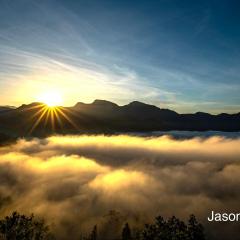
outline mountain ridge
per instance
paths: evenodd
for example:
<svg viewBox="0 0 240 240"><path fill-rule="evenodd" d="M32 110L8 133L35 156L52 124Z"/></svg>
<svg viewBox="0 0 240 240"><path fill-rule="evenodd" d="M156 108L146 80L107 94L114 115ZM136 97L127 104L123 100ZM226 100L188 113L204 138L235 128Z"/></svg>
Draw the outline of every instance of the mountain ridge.
<svg viewBox="0 0 240 240"><path fill-rule="evenodd" d="M200 112L184 114L180 114L169 109L163 109L156 106L136 101L131 102L128 104L120 106L112 102L104 100L97 99L91 103L85 103L79 102L71 107L65 107L61 106L54 108L48 108L43 103L35 102L28 104L24 104L17 108L12 108L5 111L0 111L0 133L11 134L17 136L36 136L54 134L52 133L63 134L92 133L105 133L147 131L168 131L172 130L197 131L240 131L240 113L230 114L222 113L215 115L208 113Z"/></svg>
<svg viewBox="0 0 240 240"><path fill-rule="evenodd" d="M72 108L77 107L83 105L104 105L105 102L107 106L108 105L116 106L120 107L138 105L147 106L151 106L157 108L161 110L166 110L174 112L182 115L187 114L206 114L214 116L221 115L233 115L240 114L240 110L239 112L232 113L228 113L224 112L215 114L207 112L199 111L191 113L178 113L177 111L166 108L161 108L155 105L146 103L139 101L135 100L124 105L119 105L115 103L108 100L99 99L95 99L94 101L90 103L78 102L75 105L71 106L64 106L62 107L68 108ZM10 110L26 107L26 108L31 106L38 105L48 105L41 102L34 102L27 104L23 104L17 107L15 106L10 106L0 105L0 110L1 108L12 109ZM61 106L56 106L59 107Z"/></svg>

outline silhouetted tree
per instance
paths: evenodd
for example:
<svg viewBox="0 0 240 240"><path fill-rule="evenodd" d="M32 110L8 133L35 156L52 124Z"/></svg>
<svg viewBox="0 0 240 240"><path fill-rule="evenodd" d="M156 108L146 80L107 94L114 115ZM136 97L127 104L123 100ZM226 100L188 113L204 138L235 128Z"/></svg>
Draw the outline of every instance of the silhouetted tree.
<svg viewBox="0 0 240 240"><path fill-rule="evenodd" d="M131 235L131 231L128 223L126 223L122 231L122 240L131 240L132 239Z"/></svg>
<svg viewBox="0 0 240 240"><path fill-rule="evenodd" d="M187 224L180 220L174 216L166 220L163 217L159 216L155 218L155 222L152 224L146 224L143 230L138 231L134 238L132 236L131 230L128 223L125 224L122 230L122 240L188 240L205 240L204 230L202 225L199 223L194 215L190 215L190 217ZM48 227L43 220L36 220L33 215L29 216L21 215L17 212L13 212L11 216L8 216L1 220L0 221L0 240L50 240L54 239L53 235L50 232ZM80 239L89 240L97 240L97 225L95 225L92 231L88 236ZM100 239L104 240L108 239L112 239L112 237L106 237L104 234ZM115 216L115 214L111 214L110 217ZM114 222L119 224L119 221Z"/></svg>
<svg viewBox="0 0 240 240"><path fill-rule="evenodd" d="M155 219L155 223L153 224L146 224L144 230L142 232L142 238L140 239L146 240L150 240L167 239L166 237L168 233L166 226L167 227L165 220L160 216L159 216Z"/></svg>
<svg viewBox="0 0 240 240"><path fill-rule="evenodd" d="M204 230L202 224L198 223L195 216L194 215L190 215L189 222L188 220L188 225L189 239L192 240L205 240Z"/></svg>
<svg viewBox="0 0 240 240"><path fill-rule="evenodd" d="M101 228L99 232L98 233L98 238L104 240L110 240L119 238L119 236L121 236L122 231L121 227L126 220L125 216L124 216L119 212L114 210L110 210L107 215L105 215L103 220L101 224Z"/></svg>
<svg viewBox="0 0 240 240"><path fill-rule="evenodd" d="M96 224L93 228L92 232L87 236L85 237L81 237L80 240L82 239L83 240L97 240L97 226Z"/></svg>
<svg viewBox="0 0 240 240"><path fill-rule="evenodd" d="M21 215L17 212L13 212L11 216L8 216L1 220L0 221L0 232L1 238L7 240L50 240L54 239L53 235L49 232L49 228L45 224L43 220L36 220L33 215L29 216Z"/></svg>
<svg viewBox="0 0 240 240"><path fill-rule="evenodd" d="M179 240L184 239L188 239L188 233L186 224L182 221L181 221L174 216L170 218L169 219L167 223L167 227L169 228L170 235L170 239L174 239Z"/></svg>
<svg viewBox="0 0 240 240"><path fill-rule="evenodd" d="M191 215L187 226L185 223L174 216L170 218L166 221L160 216L155 219L155 223L153 224L146 224L144 230L142 231L140 239L143 240L205 240L205 237L202 225L198 223L194 215Z"/></svg>
<svg viewBox="0 0 240 240"><path fill-rule="evenodd" d="M96 224L93 228L93 229L90 236L90 240L97 240L97 226Z"/></svg>
<svg viewBox="0 0 240 240"><path fill-rule="evenodd" d="M139 229L138 228L135 232L133 239L136 240L141 240L141 237L142 231Z"/></svg>

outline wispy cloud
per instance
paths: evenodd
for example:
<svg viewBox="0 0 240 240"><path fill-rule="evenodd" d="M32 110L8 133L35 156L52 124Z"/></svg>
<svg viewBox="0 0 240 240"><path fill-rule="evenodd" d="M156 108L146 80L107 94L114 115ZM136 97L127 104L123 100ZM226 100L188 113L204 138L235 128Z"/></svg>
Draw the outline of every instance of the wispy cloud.
<svg viewBox="0 0 240 240"><path fill-rule="evenodd" d="M129 6L117 7L113 5L81 2L72 4L66 1L50 1L38 3L31 0L18 2L20 1L2 1L0 12L1 17L0 32L0 86L2 90L1 104L19 105L23 102L29 102L34 101L38 92L53 88L58 88L64 92L66 105L71 105L78 101L90 102L97 98L102 98L124 104L133 100L138 100L179 111L196 111L194 106L180 104L192 102L203 106L205 102L215 102L216 104L202 110L216 112L215 107L225 109L229 112L237 112L239 108L238 90L239 90L237 65L230 64L239 56L234 54L233 59L220 57L218 52L213 53L206 47L195 48L196 44L200 45L198 37L188 39L188 34L184 29L195 27L197 34L210 27L209 22L214 16L214 10L207 6L200 16L193 12L189 8L164 10L160 8L161 14L146 17L146 12L139 6L133 9ZM227 86L232 86L233 92ZM173 28L180 30L174 32ZM230 83L226 83L226 78Z"/></svg>

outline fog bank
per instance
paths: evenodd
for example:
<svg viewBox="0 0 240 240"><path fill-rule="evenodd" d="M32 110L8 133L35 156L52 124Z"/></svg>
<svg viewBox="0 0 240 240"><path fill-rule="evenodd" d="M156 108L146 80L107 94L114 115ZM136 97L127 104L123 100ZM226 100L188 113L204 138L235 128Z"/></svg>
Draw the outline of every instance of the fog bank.
<svg viewBox="0 0 240 240"><path fill-rule="evenodd" d="M142 137L124 135L110 136L55 136L44 139L21 139L16 144L0 147L0 215L4 216L15 209L24 213L34 213L45 218L56 233L57 239L68 239L71 232L71 239L79 239L81 233L90 231L93 225L98 224L100 232L108 237L119 230L105 228L112 215L108 215L109 210L116 210L115 216L119 219L120 225L127 221L133 226L140 226L159 214L167 217L173 215L185 219L193 212L205 225L208 233L216 239L229 239L229 235L239 234L238 224L207 223L206 219L212 210L219 212L240 212L239 202L240 198L239 186L240 182L240 138L230 139L222 137L196 138L176 140L167 136L153 137Z"/></svg>

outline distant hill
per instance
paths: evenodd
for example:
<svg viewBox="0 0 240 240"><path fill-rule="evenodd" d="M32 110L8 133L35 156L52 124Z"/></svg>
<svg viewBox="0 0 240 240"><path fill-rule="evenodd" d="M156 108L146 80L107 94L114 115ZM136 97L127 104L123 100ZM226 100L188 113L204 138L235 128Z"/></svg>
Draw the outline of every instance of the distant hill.
<svg viewBox="0 0 240 240"><path fill-rule="evenodd" d="M199 112L192 114L178 114L177 112L167 109L162 109L155 106L136 101L123 106L104 100L95 100L92 104L78 103L72 107L58 107L57 109L50 111L41 103L37 103L25 104L17 108L0 108L0 133L9 134L16 136L44 136L53 133L73 134L82 133L104 133L125 132L148 131L188 130L191 131L205 131L209 130L220 131L240 131L240 113L232 114L223 113L218 115L212 115L207 113Z"/></svg>
<svg viewBox="0 0 240 240"><path fill-rule="evenodd" d="M10 110L14 109L14 107L8 106L0 106L0 112L10 111Z"/></svg>

